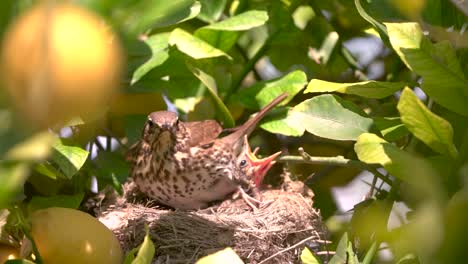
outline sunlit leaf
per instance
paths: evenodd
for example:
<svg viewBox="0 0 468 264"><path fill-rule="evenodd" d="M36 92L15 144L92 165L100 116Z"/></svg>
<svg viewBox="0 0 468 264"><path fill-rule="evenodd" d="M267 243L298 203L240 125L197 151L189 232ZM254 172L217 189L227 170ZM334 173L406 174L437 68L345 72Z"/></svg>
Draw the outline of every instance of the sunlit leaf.
<svg viewBox="0 0 468 264"><path fill-rule="evenodd" d="M303 248L305 249L303 249L300 257L302 262L302 264L318 264L323 263L318 259L320 258L315 257L313 253L306 247Z"/></svg>
<svg viewBox="0 0 468 264"><path fill-rule="evenodd" d="M346 101L337 96L328 94L315 97L304 101L293 108L290 113L295 118L301 121L302 126L309 132L318 136L338 140L356 140L358 136L364 133L369 132L373 124L373 120L370 118L355 105L352 102Z"/></svg>
<svg viewBox="0 0 468 264"><path fill-rule="evenodd" d="M429 40L424 37L419 24L415 23L386 23L391 44L393 48L410 70L422 76L422 89L439 104L453 111L463 115L468 115L468 109L465 105L468 100L468 82L465 78L454 52L450 45L444 44L432 45Z"/></svg>
<svg viewBox="0 0 468 264"><path fill-rule="evenodd" d="M171 32L169 39L169 45L175 45L182 52L195 59L211 58L215 57L224 56L227 58L232 59L229 55L218 49L212 46L206 42L187 32L181 29L177 28Z"/></svg>
<svg viewBox="0 0 468 264"><path fill-rule="evenodd" d="M268 15L266 11L251 10L246 12L245 12L216 23L211 24L200 29L201 30L206 29L226 31L242 31L251 29L265 24L266 21L268 21Z"/></svg>
<svg viewBox="0 0 468 264"><path fill-rule="evenodd" d="M300 71L294 71L280 78L270 81L258 82L252 86L244 89L239 92L235 98L237 100L247 108L258 109L266 105L279 95L285 92L288 92L288 97L278 105L285 105L297 94L303 89L307 81L307 78L304 72Z"/></svg>
<svg viewBox="0 0 468 264"><path fill-rule="evenodd" d="M78 172L85 162L89 154L89 152L81 148L82 147L74 146L64 145L61 140L54 145L52 154L51 158L59 167L66 177L70 179Z"/></svg>
<svg viewBox="0 0 468 264"><path fill-rule="evenodd" d="M428 146L437 152L450 156L454 158L459 154L453 143L453 129L449 122L431 112L412 91L411 89L405 88L401 96L397 107L400 113L402 121L405 125L414 135Z"/></svg>
<svg viewBox="0 0 468 264"><path fill-rule="evenodd" d="M325 81L316 79L312 79L309 83L304 93L315 93L332 92L336 92L346 94L352 94L368 98L375 98L380 99L389 96L393 94L397 91L405 87L405 83L392 82L370 81L366 81L355 83L338 83Z"/></svg>
<svg viewBox="0 0 468 264"><path fill-rule="evenodd" d="M352 242L348 239L348 234L344 233L339 242L337 246L335 255L330 259L329 264L340 264L344 263L353 264L358 264L360 263L357 257L356 253L354 253L353 248Z"/></svg>
<svg viewBox="0 0 468 264"><path fill-rule="evenodd" d="M441 196L439 178L436 172L427 160L399 149L397 147L374 134L366 133L360 135L354 147L357 155L360 160L369 164L381 164L389 173L398 178L409 183L415 189L415 194L424 195L431 195L433 198Z"/></svg>
<svg viewBox="0 0 468 264"><path fill-rule="evenodd" d="M302 124L302 120L297 119L296 116L288 114L291 107L278 107L277 109L273 109L270 114L262 119L260 126L263 129L271 133L275 133L284 135L289 136L302 136L305 130Z"/></svg>
<svg viewBox="0 0 468 264"><path fill-rule="evenodd" d="M229 247L202 258L197 261L196 264L214 264L223 263L238 264L242 264L244 263L231 247Z"/></svg>
<svg viewBox="0 0 468 264"><path fill-rule="evenodd" d="M146 235L145 235L143 243L139 246L138 252L136 258L134 255L136 249L135 249L128 253L124 261L124 264L148 264L152 263L153 258L155 254L155 248L153 242L152 242L149 234L148 227L146 227Z"/></svg>

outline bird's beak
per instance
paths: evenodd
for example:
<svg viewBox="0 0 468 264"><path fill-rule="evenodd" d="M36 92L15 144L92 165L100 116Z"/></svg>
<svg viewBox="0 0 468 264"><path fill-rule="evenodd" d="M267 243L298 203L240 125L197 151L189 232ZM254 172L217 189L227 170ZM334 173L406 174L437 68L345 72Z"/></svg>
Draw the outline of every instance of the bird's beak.
<svg viewBox="0 0 468 264"><path fill-rule="evenodd" d="M244 145L247 156L248 157L250 166L253 173L253 180L256 186L260 186L262 182L264 177L270 168L276 163L275 159L281 154L281 151L278 152L273 154L272 155L265 158L260 159L256 157L256 153L259 149L257 148L252 152L249 143L248 145L247 137L245 137L244 140Z"/></svg>

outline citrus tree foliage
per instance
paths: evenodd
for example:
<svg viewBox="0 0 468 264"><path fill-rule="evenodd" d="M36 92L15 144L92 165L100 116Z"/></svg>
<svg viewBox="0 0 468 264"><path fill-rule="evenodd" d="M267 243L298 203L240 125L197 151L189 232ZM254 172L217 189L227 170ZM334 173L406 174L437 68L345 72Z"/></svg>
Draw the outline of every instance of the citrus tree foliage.
<svg viewBox="0 0 468 264"><path fill-rule="evenodd" d="M311 186L316 193L315 205L321 209L325 218L332 218L336 208L329 192L329 187L346 183L364 169L372 172L375 178L366 201L356 205L350 222L336 233L348 232L335 238L336 255L329 263L369 263L378 259L376 252L383 242L390 246L394 262L409 263L428 262L455 263L462 258L467 240L468 183L468 76L466 27L468 10L465 4L450 0L380 1L231 0L113 1L79 0L74 2L96 12L118 33L126 55L126 72L121 77L121 91L108 104L102 106L102 115L91 120L76 119L68 124L40 131L31 129L10 106L7 93L0 92L0 204L4 209L22 203L32 210L51 206L78 207L89 192L94 176L97 180L97 191L111 184L119 193L130 169L124 159L125 150L138 139L144 120L149 112L166 109L168 101L184 120L217 119L225 128L237 125L281 93L288 92L288 98L265 119L253 140L266 153L277 150L280 144L295 155L300 146L310 155L308 159L293 155L283 157L295 177ZM1 34L16 16L30 7L32 1L1 1ZM388 229L389 214L397 200L403 202L411 209L411 216L394 229ZM304 263L322 263L307 247L300 257ZM149 246L148 257L154 254L147 240L140 253ZM342 163L343 156L359 166ZM375 185L376 181L388 187L386 191ZM307 178L313 172L322 177ZM329 156L328 160L320 159L316 156ZM141 264L144 257L136 257Z"/></svg>

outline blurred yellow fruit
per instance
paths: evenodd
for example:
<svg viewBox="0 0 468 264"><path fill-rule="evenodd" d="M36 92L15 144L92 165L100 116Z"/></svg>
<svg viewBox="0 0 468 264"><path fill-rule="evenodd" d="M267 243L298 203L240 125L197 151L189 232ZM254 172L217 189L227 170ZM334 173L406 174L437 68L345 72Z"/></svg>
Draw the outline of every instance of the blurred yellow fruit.
<svg viewBox="0 0 468 264"><path fill-rule="evenodd" d="M44 1L19 17L14 21L5 35L2 47L1 66L2 78L16 108L30 121L35 125L42 126L51 125L59 121L64 121L76 115L86 116L94 114L99 110L104 110L107 102L113 91L117 88L122 66L122 56L118 40L100 18L86 10L68 3L54 3L54 1Z"/></svg>
<svg viewBox="0 0 468 264"><path fill-rule="evenodd" d="M10 246L1 244L0 247L0 263L4 263L6 261L10 259L15 259L19 258L19 251L17 248Z"/></svg>
<svg viewBox="0 0 468 264"><path fill-rule="evenodd" d="M103 264L122 263L122 251L118 241L111 231L95 218L81 211L72 209L55 207L36 211L31 216L31 233L40 254L44 262L48 264L63 263L75 264L84 263L98 263Z"/></svg>

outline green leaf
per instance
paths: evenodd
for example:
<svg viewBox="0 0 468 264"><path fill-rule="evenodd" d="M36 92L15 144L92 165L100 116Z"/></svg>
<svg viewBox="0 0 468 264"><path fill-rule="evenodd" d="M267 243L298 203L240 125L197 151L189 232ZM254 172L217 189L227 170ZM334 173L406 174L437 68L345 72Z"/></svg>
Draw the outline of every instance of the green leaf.
<svg viewBox="0 0 468 264"><path fill-rule="evenodd" d="M405 83L391 82L369 81L358 82L356 83L338 83L325 81L316 79L312 79L309 83L304 93L315 93L332 92L336 92L346 94L351 94L360 96L368 98L374 98L378 99L383 98L389 96L393 94L397 91L405 87Z"/></svg>
<svg viewBox="0 0 468 264"><path fill-rule="evenodd" d="M458 153L453 143L453 129L449 122L431 112L412 91L411 89L405 88L402 93L397 107L400 113L402 122L403 122L411 133L435 151L453 158L457 157Z"/></svg>
<svg viewBox="0 0 468 264"><path fill-rule="evenodd" d="M401 121L402 120L398 117L375 117L374 119L374 123L376 127L380 132L383 136L385 140L390 141L396 141L409 134L409 131Z"/></svg>
<svg viewBox="0 0 468 264"><path fill-rule="evenodd" d="M21 162L14 162L10 161L0 160L0 208L5 208L7 204L11 202L12 197L23 185L26 179L29 174L29 169L27 163Z"/></svg>
<svg viewBox="0 0 468 264"><path fill-rule="evenodd" d="M208 89L210 95L217 107L220 111L222 122L225 127L233 127L235 123L233 118L228 109L221 99L217 96L217 85L215 79L203 69L203 64L194 62L195 63L188 64L189 68L192 72Z"/></svg>
<svg viewBox="0 0 468 264"><path fill-rule="evenodd" d="M211 30L205 29L207 30L198 30L195 32L195 36L205 41L214 47L215 47L225 52L229 51L236 43L240 34L239 32L231 31L223 31Z"/></svg>
<svg viewBox="0 0 468 264"><path fill-rule="evenodd" d="M114 188L119 191L122 189L121 185L126 181L129 174L130 168L128 162L126 162L123 156L117 152L101 151L95 160L98 167L96 172L98 179L100 189L106 186L104 185L110 183Z"/></svg>
<svg viewBox="0 0 468 264"><path fill-rule="evenodd" d="M198 15L197 18L198 18L208 23L212 23L218 20L221 16L222 15L226 5L226 0L200 0L201 6L201 11Z"/></svg>
<svg viewBox="0 0 468 264"><path fill-rule="evenodd" d="M171 32L169 39L169 45L175 45L182 52L191 57L195 59L211 58L215 57L224 56L229 59L233 59L229 55L218 49L206 42L181 29L177 28Z"/></svg>
<svg viewBox="0 0 468 264"><path fill-rule="evenodd" d="M51 159L58 165L60 169L68 179L71 179L79 170L85 162L89 154L89 152L77 146L72 146L64 145L62 140L54 145L52 154Z"/></svg>
<svg viewBox="0 0 468 264"><path fill-rule="evenodd" d="M330 264L340 264L344 263L351 264L358 264L360 263L358 259L356 254L354 253L352 243L348 238L348 234L345 232L341 238L337 246L335 255L332 258L329 263Z"/></svg>
<svg viewBox="0 0 468 264"><path fill-rule="evenodd" d="M306 247L303 248L305 249L303 249L300 257L302 262L302 264L318 264L323 263L319 260L321 259L316 258L312 252Z"/></svg>
<svg viewBox="0 0 468 264"><path fill-rule="evenodd" d="M266 11L251 10L229 18L219 22L201 28L201 30L208 29L214 30L229 31L243 31L247 30L264 25L268 19L268 15Z"/></svg>
<svg viewBox="0 0 468 264"><path fill-rule="evenodd" d="M194 18L200 13L201 5L198 1L192 0L177 0L165 1L143 0L138 1L129 1L130 5L128 6L123 6L121 12L115 12L118 21L121 21L122 27L127 29L127 31L137 34L139 34L149 29L170 26Z"/></svg>
<svg viewBox="0 0 468 264"><path fill-rule="evenodd" d="M128 115L123 118L125 132L126 138L127 136L129 146L135 143L141 137L142 129L147 119L147 115Z"/></svg>
<svg viewBox="0 0 468 264"><path fill-rule="evenodd" d="M266 105L279 95L285 92L288 92L288 97L278 105L285 105L297 94L303 89L307 81L307 78L304 72L300 71L294 71L281 78L269 81L259 82L248 88L243 89L236 95L234 100L238 101L246 107L252 109L258 109Z"/></svg>
<svg viewBox="0 0 468 264"><path fill-rule="evenodd" d="M36 161L42 160L49 156L51 151L51 147L54 143L56 141L56 137L52 133L48 132L41 132L24 140L13 147L6 153L6 159L11 160Z"/></svg>
<svg viewBox="0 0 468 264"><path fill-rule="evenodd" d="M465 105L468 100L468 82L465 78L452 48L447 43L443 44L432 45L423 35L421 28L417 23L386 23L392 47L400 57L407 67L422 77L422 89L439 104L453 111L463 115L468 115L468 109Z"/></svg>
<svg viewBox="0 0 468 264"><path fill-rule="evenodd" d="M366 117L365 113L356 106L352 102L346 101L337 96L328 94L318 96L304 101L293 108L290 113L298 120L301 120L302 125L308 132L321 137L339 140L356 140L358 136L364 133L369 132L373 124L373 119Z"/></svg>
<svg viewBox="0 0 468 264"><path fill-rule="evenodd" d="M374 134L366 133L359 136L354 148L359 160L369 164L381 164L389 173L398 178L409 183L414 189L415 193L422 195L420 196L428 195L433 198L440 197L441 193L440 188L439 177L428 161L420 157L415 156L407 152L400 149Z"/></svg>
<svg viewBox="0 0 468 264"><path fill-rule="evenodd" d="M143 242L140 246L136 257L134 258L133 259L133 254L134 250L131 251L127 256L124 262L125 264L129 263L134 264L150 264L152 261L155 254L155 248L153 243L149 235L148 227L146 225L146 234Z"/></svg>
<svg viewBox="0 0 468 264"><path fill-rule="evenodd" d="M63 174L56 169L55 168L55 167L48 162L44 162L44 163L37 164L34 169L37 172L43 175L55 180L59 177L66 178Z"/></svg>
<svg viewBox="0 0 468 264"><path fill-rule="evenodd" d="M275 133L284 135L289 136L302 136L305 130L302 124L302 120L298 119L293 115L289 115L289 111L292 107L279 107L272 110L270 114L263 118L260 125L261 128L271 133Z"/></svg>
<svg viewBox="0 0 468 264"><path fill-rule="evenodd" d="M170 33L162 33L160 34L156 34L151 36L144 41L151 49L151 57L134 71L131 81L131 85L135 83L151 70L163 64L169 57L168 46L169 48L169 37Z"/></svg>
<svg viewBox="0 0 468 264"><path fill-rule="evenodd" d="M229 247L222 250L221 250L209 255L202 258L197 261L196 264L216 264L221 263L238 264L242 264L244 263L231 247Z"/></svg>
<svg viewBox="0 0 468 264"><path fill-rule="evenodd" d="M84 193L79 193L72 195L56 195L48 197L37 196L33 196L31 200L28 204L28 210L30 213L37 210L52 207L60 207L76 209L79 207L84 197Z"/></svg>

